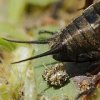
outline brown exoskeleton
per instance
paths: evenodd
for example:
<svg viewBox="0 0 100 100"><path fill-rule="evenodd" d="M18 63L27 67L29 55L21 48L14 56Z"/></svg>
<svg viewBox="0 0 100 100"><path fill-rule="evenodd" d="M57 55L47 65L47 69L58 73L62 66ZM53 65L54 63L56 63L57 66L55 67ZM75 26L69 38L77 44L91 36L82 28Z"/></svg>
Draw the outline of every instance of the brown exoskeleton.
<svg viewBox="0 0 100 100"><path fill-rule="evenodd" d="M91 62L95 65L100 61L100 0L99 1L93 4L86 9L84 11L81 16L80 16L74 20L67 26L59 32L55 32L57 33L51 38L43 41L21 41L5 39L6 40L10 42L23 43L41 44L49 44L51 49L48 51L39 55L22 60L21 61L13 62L13 64L19 63L30 60L38 58L49 55L52 55L54 59L63 62L81 62L79 63L86 62ZM98 73L100 70L100 66L98 69ZM97 62L95 63L92 62Z"/></svg>
<svg viewBox="0 0 100 100"><path fill-rule="evenodd" d="M6 40L11 42L24 43L28 43L45 44L49 44L51 48L52 49L42 54L26 59L16 62L13 63L19 63L25 61L34 59L45 56L49 55L53 55L53 58L59 61L74 62L83 62L92 61L96 61L100 59L100 40L100 1L90 6L84 11L82 15L77 18L71 23L59 32L58 32L51 38L47 40L41 41L20 41L5 39ZM81 58L83 59L80 59Z"/></svg>

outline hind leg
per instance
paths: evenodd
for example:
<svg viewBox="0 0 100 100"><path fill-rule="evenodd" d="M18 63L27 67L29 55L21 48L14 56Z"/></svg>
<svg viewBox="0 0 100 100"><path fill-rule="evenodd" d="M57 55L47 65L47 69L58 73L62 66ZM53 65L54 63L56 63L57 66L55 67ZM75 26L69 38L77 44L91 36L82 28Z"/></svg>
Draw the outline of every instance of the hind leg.
<svg viewBox="0 0 100 100"><path fill-rule="evenodd" d="M78 57L76 54L76 61L74 61L78 63L87 62L93 63L99 61L100 61L100 51L98 49L97 51L93 51L79 54Z"/></svg>

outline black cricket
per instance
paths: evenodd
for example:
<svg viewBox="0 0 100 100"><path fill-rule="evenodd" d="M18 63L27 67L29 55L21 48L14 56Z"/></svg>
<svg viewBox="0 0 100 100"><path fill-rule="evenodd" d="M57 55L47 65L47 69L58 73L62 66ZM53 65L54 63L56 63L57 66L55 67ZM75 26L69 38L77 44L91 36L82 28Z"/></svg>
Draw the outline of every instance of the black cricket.
<svg viewBox="0 0 100 100"><path fill-rule="evenodd" d="M99 61L100 59L100 0L94 4L90 5L87 9L85 9L81 16L80 16L71 22L70 24L60 31L55 33L52 38L42 41L20 41L7 39L3 38L6 40L10 42L23 43L41 44L49 44L51 49L48 51L39 55L37 55L33 57L28 58L20 61L14 62L11 64L19 63L30 60L38 58L49 55L52 55L54 59L63 62L80 62L78 63L85 62L90 62Z"/></svg>
<svg viewBox="0 0 100 100"><path fill-rule="evenodd" d="M80 16L74 20L67 26L63 29L58 32L54 33L54 35L49 39L41 41L20 41L7 39L3 38L6 40L10 42L22 43L37 44L49 44L51 49L48 51L38 55L22 60L15 62L11 63L14 64L19 63L30 60L38 58L49 55L52 55L55 60L63 62L75 62L80 63L85 62L89 62L93 63L93 66L97 66L99 63L100 65L100 0L99 1L91 5L87 8L84 11L81 16ZM75 100L76 100L81 97L81 96L85 94L88 94L92 91L90 90L94 90L95 85L100 78L100 77L97 79L96 77L95 81L91 81L93 82L93 87L92 87L88 90L81 93L77 96ZM96 76L100 76L100 72L100 68L99 65L97 69L94 69L99 72Z"/></svg>

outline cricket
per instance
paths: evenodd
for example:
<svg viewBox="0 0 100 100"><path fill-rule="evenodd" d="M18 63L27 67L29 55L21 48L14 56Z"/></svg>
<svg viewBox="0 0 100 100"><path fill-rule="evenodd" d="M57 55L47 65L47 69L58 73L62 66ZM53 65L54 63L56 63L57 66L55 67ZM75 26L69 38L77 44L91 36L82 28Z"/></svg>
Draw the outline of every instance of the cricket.
<svg viewBox="0 0 100 100"><path fill-rule="evenodd" d="M36 44L49 45L51 49L41 54L31 57L23 59L19 61L12 62L12 64L15 64L27 61L50 55L52 55L53 59L54 59L61 62L74 62L79 63L90 62L92 63L91 66L97 66L100 61L100 0L96 1L98 2L92 4L84 10L82 14L75 19L68 25L66 26L58 32L51 32L52 33L53 33L52 37L48 39L44 40L28 41L23 41L15 40L4 38L3 39L10 42L21 43ZM98 67L98 68L94 70L94 73L100 71L100 67ZM85 94L89 91L87 91L78 96L77 99L83 94ZM98 80L95 80L94 83L95 85ZM55 84L58 85L55 82L51 84ZM50 33L49 31L45 31L48 33ZM52 81L48 79L50 83ZM62 83L59 83L59 85L61 84L62 86ZM99 75L98 73L97 76ZM91 89L88 90L90 91ZM99 79L100 81L100 78Z"/></svg>

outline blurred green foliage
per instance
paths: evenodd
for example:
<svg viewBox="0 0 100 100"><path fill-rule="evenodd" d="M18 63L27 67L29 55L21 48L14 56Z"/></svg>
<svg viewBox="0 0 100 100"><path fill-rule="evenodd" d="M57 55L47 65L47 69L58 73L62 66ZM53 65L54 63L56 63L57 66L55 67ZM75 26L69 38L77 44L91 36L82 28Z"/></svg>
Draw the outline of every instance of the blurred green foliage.
<svg viewBox="0 0 100 100"><path fill-rule="evenodd" d="M27 45L12 43L10 43L2 39L3 37L12 39L23 40L30 40L45 39L51 37L51 35L49 34L40 34L39 36L38 32L41 30L48 30L54 32L58 31L58 25L51 25L53 24L43 25L39 24L39 26L31 26L33 27L28 26L29 30L25 28L23 20L25 16L26 18L25 20L28 20L26 16L25 14L27 5L30 4L40 9L41 11L41 8L47 9L46 7L49 5L51 5L57 1L59 0L7 0L4 4L3 8L1 9L4 10L4 9L7 11L2 12L0 19L0 50L2 50L12 56L3 57L12 60L6 64L5 59L4 59L3 64L0 64L0 75L2 76L4 75L8 77L4 78L6 77L3 78L6 79L8 83L2 82L0 83L0 99L5 100L34 100L32 99L36 100L39 94L52 100L63 100L67 98L70 98L70 100L73 100L74 98L78 93L79 92L76 87L72 80L69 81L71 82L65 85L65 86L58 89L52 88L54 87L49 87L46 83L42 78L43 70L44 72L45 68L44 66L47 64L50 64L54 62L57 62L50 56L45 57L37 59L32 61L20 63L20 64L13 65L9 64L14 61L16 61L30 57L44 52L50 49L47 45ZM66 1L68 0L65 1L69 2L67 6L64 8L69 7L76 6L78 5L74 5L75 0ZM33 18L31 19L34 19L34 16L30 16ZM4 68L2 72L1 71L2 68ZM24 95L24 96L21 94L22 92ZM1 55L3 53L1 52L0 52ZM31 13L35 13L35 11ZM29 18L29 15L27 15L28 16ZM29 24L28 22L27 25ZM1 76L0 78L1 80Z"/></svg>
<svg viewBox="0 0 100 100"><path fill-rule="evenodd" d="M28 1L34 5L43 6L43 7L53 3L59 0L30 0Z"/></svg>

